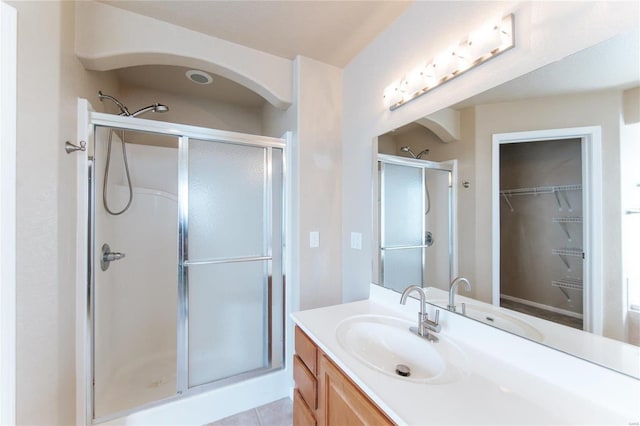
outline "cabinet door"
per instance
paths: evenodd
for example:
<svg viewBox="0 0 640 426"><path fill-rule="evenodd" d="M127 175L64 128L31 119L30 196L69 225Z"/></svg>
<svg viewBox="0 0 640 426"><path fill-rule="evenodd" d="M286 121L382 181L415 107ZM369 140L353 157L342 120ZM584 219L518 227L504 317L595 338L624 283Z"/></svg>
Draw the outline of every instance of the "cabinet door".
<svg viewBox="0 0 640 426"><path fill-rule="evenodd" d="M324 356L320 356L319 379L320 385L318 419L319 425L338 426L372 425L370 426L393 425L391 421L329 360Z"/></svg>
<svg viewBox="0 0 640 426"><path fill-rule="evenodd" d="M293 425L298 426L316 426L315 418L313 412L307 405L301 395L298 389L294 389L293 410Z"/></svg>

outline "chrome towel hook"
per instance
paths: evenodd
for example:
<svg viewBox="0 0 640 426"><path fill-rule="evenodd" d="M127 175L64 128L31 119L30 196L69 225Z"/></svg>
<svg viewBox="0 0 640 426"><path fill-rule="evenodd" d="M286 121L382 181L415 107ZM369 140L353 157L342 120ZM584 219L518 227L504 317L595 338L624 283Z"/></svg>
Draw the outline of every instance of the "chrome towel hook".
<svg viewBox="0 0 640 426"><path fill-rule="evenodd" d="M69 141L65 141L65 150L67 154L69 154L76 151L86 151L86 142L84 141L80 141L80 145L79 146L74 144Z"/></svg>

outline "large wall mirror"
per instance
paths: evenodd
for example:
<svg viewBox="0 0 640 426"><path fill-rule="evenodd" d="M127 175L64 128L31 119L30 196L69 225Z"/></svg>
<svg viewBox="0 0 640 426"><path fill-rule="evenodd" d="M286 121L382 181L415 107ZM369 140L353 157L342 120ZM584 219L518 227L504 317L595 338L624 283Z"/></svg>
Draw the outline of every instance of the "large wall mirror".
<svg viewBox="0 0 640 426"><path fill-rule="evenodd" d="M462 315L460 303L465 302L464 315L632 376L640 377L640 212L640 30L634 30L577 53L376 138L378 179L374 183L374 223L379 224L374 235L374 282L397 292L414 283L433 289L430 301L447 308L451 277L464 276L472 283L469 292L460 285L454 310ZM385 181L391 169L396 177L392 185ZM389 241L396 241L398 248L389 251Z"/></svg>

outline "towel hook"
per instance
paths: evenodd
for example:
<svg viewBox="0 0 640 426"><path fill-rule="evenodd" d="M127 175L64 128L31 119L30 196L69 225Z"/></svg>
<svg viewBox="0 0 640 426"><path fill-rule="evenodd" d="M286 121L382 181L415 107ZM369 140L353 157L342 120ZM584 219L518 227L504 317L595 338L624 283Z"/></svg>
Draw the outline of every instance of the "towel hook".
<svg viewBox="0 0 640 426"><path fill-rule="evenodd" d="M76 151L86 151L86 142L84 141L80 141L80 145L79 146L74 144L69 141L65 141L65 150L67 154L69 154Z"/></svg>

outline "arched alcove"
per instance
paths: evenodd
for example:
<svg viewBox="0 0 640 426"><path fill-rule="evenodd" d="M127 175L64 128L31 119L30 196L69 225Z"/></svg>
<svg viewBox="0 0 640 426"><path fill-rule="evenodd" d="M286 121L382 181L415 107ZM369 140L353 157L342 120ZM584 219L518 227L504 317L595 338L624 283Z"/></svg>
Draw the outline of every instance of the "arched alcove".
<svg viewBox="0 0 640 426"><path fill-rule="evenodd" d="M75 50L77 56L87 70L106 71L135 66L148 65L174 65L195 68L225 77L252 90L264 98L275 107L284 110L292 104L292 61L151 18L133 13L102 3L94 2L77 2L76 7L76 31Z"/></svg>

